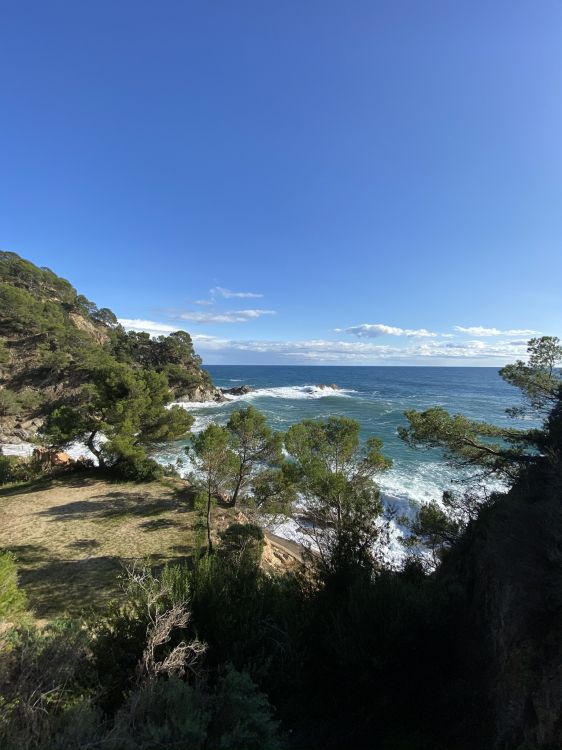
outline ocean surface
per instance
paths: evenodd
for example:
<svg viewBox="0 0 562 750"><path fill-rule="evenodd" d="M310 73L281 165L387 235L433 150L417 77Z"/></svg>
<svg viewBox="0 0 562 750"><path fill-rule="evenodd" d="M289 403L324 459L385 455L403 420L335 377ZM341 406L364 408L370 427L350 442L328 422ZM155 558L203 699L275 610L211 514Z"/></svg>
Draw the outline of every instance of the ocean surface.
<svg viewBox="0 0 562 750"><path fill-rule="evenodd" d="M444 490L455 487L460 474L446 464L439 450L413 450L403 443L397 435L397 426L408 424L403 412L410 409L422 410L434 406L441 406L454 413L460 413L472 419L488 421L500 425L518 426L518 422L506 416L506 408L520 402L518 391L500 379L497 368L411 367L257 366L238 366L216 365L207 367L216 385L227 389L247 383L253 391L223 404L185 404L195 417L194 431L201 430L212 420L223 424L233 410L250 403L263 412L274 429L285 430L292 424L305 418L320 419L334 414L350 417L360 422L362 437L377 436L384 441L384 453L393 460L393 468L376 479L386 500L400 513L408 512L412 505L440 499ZM185 454L183 448L186 443L175 443L158 452L158 458L168 463ZM318 387L322 384L337 386L339 390Z"/></svg>

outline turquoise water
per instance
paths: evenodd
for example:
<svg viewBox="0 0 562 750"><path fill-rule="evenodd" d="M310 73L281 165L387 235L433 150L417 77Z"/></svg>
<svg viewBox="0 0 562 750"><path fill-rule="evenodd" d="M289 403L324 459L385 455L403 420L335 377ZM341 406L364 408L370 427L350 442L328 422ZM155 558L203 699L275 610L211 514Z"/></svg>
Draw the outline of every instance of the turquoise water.
<svg viewBox="0 0 562 750"><path fill-rule="evenodd" d="M378 479L385 498L401 511L412 501L418 503L440 498L444 490L453 487L459 475L445 463L439 450L423 451L410 449L397 437L397 426L407 424L403 412L411 408L421 410L437 405L477 420L486 420L499 425L516 424L504 413L507 407L519 402L517 391L500 379L497 368L371 367L241 366L214 365L207 368L217 386L229 388L248 383L254 391L224 404L188 404L188 408L196 418L194 430L201 429L211 421L225 422L232 411L250 402L266 415L272 427L281 430L304 418L320 419L329 415L343 415L357 420L360 424L363 438L374 434L384 440L384 453L394 461L393 468ZM158 454L162 460L173 460L182 453L183 443L168 446ZM336 384L340 390L318 388L318 384Z"/></svg>

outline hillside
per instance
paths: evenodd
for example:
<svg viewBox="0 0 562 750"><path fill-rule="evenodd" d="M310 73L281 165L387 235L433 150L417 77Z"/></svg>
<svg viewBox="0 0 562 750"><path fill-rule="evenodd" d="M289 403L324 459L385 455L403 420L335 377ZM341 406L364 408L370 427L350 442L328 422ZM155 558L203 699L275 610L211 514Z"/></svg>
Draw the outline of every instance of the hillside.
<svg viewBox="0 0 562 750"><path fill-rule="evenodd" d="M13 253L0 251L0 442L16 442L31 438L47 415L58 406L75 403L87 381L92 364L99 361L124 363L136 369L148 369L165 374L174 398L189 400L220 400L222 394L213 385L207 372L201 368L201 359L195 354L189 333L180 331L154 339L145 333L125 331L109 308L101 308L76 291L70 283L47 268L41 268Z"/></svg>

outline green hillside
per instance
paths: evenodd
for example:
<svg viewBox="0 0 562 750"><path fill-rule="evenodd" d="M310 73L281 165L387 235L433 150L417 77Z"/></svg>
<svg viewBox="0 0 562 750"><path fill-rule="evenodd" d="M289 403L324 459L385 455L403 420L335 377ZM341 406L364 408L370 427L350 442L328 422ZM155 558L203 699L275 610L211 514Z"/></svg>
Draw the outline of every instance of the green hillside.
<svg viewBox="0 0 562 750"><path fill-rule="evenodd" d="M33 435L47 415L58 407L75 404L81 399L84 389L91 380L92 370L100 365L121 364L135 371L150 371L164 375L173 397L193 400L220 397L220 392L213 387L210 377L201 367L201 359L195 354L190 335L183 330L153 339L146 333L125 331L111 310L99 307L77 291L70 283L47 268L41 268L11 252L0 252L0 438L4 441L27 439Z"/></svg>

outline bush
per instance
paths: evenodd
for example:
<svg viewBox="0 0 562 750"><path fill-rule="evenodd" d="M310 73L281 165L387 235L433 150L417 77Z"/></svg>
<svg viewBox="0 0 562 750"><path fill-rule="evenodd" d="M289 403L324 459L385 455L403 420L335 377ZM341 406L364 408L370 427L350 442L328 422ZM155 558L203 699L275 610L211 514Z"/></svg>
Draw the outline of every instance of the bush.
<svg viewBox="0 0 562 750"><path fill-rule="evenodd" d="M152 459L146 456L133 456L127 456L119 459L113 467L114 471L125 480L143 482L156 480L161 478L164 472L162 466Z"/></svg>
<svg viewBox="0 0 562 750"><path fill-rule="evenodd" d="M13 392L5 388L0 388L0 416L4 417L16 414L19 408L19 401L17 395Z"/></svg>
<svg viewBox="0 0 562 750"><path fill-rule="evenodd" d="M25 482L39 477L44 473L40 461L33 457L28 459L15 456L7 456L0 454L0 485L15 482Z"/></svg>
<svg viewBox="0 0 562 750"><path fill-rule="evenodd" d="M76 624L68 622L57 622L41 630L22 628L12 633L11 647L0 652L2 663L0 671L0 747L4 750L27 750L33 748L43 748L51 750L54 746L52 740L58 728L64 720L65 712L88 698L92 676L87 663L88 649L87 634Z"/></svg>
<svg viewBox="0 0 562 750"><path fill-rule="evenodd" d="M185 747L191 750L204 750L210 716L208 703L202 693L181 680L173 678L169 680L161 679L150 681L138 690L132 692L123 708L119 712L115 720L114 739L109 738L106 747L116 750L134 750L141 748Z"/></svg>
<svg viewBox="0 0 562 750"><path fill-rule="evenodd" d="M233 523L220 535L221 541L220 552L227 557L233 556L237 558L246 557L258 564L261 559L265 539L263 530L257 525L250 523Z"/></svg>
<svg viewBox="0 0 562 750"><path fill-rule="evenodd" d="M16 481L17 471L19 460L16 456L8 456L0 454L0 485Z"/></svg>

